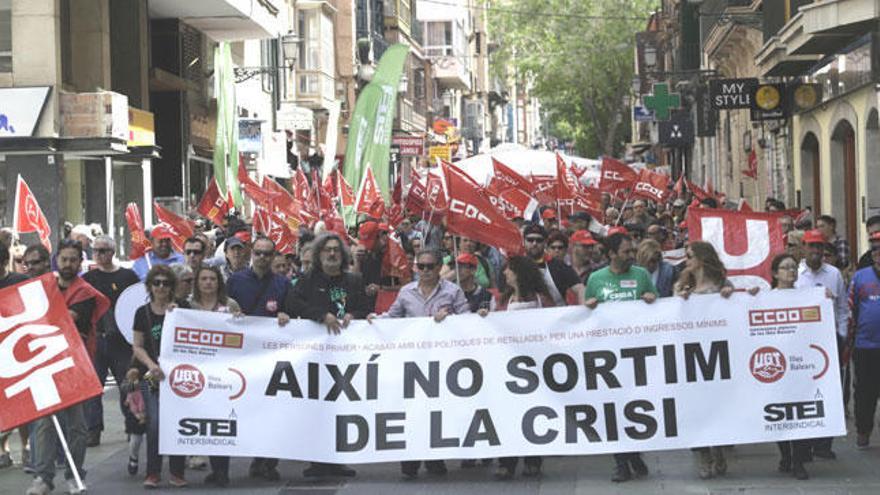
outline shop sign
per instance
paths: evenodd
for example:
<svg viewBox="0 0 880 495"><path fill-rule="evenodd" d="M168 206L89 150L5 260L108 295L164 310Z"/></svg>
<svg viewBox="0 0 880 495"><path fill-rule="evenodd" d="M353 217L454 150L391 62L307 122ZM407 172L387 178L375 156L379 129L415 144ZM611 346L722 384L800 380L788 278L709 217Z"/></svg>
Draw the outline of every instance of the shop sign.
<svg viewBox="0 0 880 495"><path fill-rule="evenodd" d="M261 127L263 120L245 119L239 119L239 132L238 149L239 153L253 153L259 155L262 151L262 134Z"/></svg>
<svg viewBox="0 0 880 495"><path fill-rule="evenodd" d="M25 137L32 136L39 120L51 87L47 86L21 87L0 89L0 137Z"/></svg>
<svg viewBox="0 0 880 495"><path fill-rule="evenodd" d="M399 147L399 152L401 156L422 156L424 152L424 138L420 136L398 135L394 135L392 138L392 144Z"/></svg>
<svg viewBox="0 0 880 495"><path fill-rule="evenodd" d="M786 119L787 113L785 83L767 83L758 85L755 92L751 114L751 121L777 120Z"/></svg>
<svg viewBox="0 0 880 495"><path fill-rule="evenodd" d="M281 107L276 113L277 128L281 129L294 131L297 130L311 130L313 125L313 114L312 110L290 103L281 103Z"/></svg>
<svg viewBox="0 0 880 495"><path fill-rule="evenodd" d="M130 147L147 146L155 146L155 126L153 113L132 107L129 107L128 113L129 125L129 136L127 145Z"/></svg>
<svg viewBox="0 0 880 495"><path fill-rule="evenodd" d="M432 166L436 163L437 157L448 162L451 161L452 153L452 146L448 145L438 145L429 147L429 155L430 163Z"/></svg>
<svg viewBox="0 0 880 495"><path fill-rule="evenodd" d="M742 78L740 79L718 79L710 81L709 89L712 107L716 110L723 110L753 108L753 97L758 84L758 78Z"/></svg>

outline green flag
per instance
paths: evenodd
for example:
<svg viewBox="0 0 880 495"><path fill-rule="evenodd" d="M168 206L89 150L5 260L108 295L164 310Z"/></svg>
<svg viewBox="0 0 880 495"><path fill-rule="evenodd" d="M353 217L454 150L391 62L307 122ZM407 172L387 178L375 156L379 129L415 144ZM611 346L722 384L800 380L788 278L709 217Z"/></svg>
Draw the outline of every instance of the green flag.
<svg viewBox="0 0 880 495"><path fill-rule="evenodd" d="M226 42L221 42L215 49L214 63L215 93L217 100L217 121L216 140L213 157L213 167L219 190L222 194L229 190L232 195L235 206L240 210L242 206L242 199L237 176L239 159L237 146L239 133L236 111L235 84L230 45Z"/></svg>
<svg viewBox="0 0 880 495"><path fill-rule="evenodd" d="M404 44L395 44L387 49L380 60L373 79L359 94L350 124L343 169L346 181L354 187L359 187L367 167L372 168L383 195L387 199L390 193L389 153L397 93L409 47ZM345 211L346 225L353 225L354 211Z"/></svg>

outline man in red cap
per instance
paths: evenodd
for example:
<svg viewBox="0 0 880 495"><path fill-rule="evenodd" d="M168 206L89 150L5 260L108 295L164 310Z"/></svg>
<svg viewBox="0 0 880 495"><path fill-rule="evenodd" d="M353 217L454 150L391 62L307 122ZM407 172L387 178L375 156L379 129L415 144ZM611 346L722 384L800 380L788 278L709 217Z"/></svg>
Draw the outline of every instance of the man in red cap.
<svg viewBox="0 0 880 495"><path fill-rule="evenodd" d="M179 263L185 263L185 259L183 255L173 250L171 239L172 235L167 229L157 229L150 238L152 245L152 250L146 253L146 255L136 260L132 265L132 269L138 276L141 280L145 279L147 273L152 266L161 265L169 265Z"/></svg>
<svg viewBox="0 0 880 495"><path fill-rule="evenodd" d="M546 230L551 230L558 229L559 225L558 219L555 211L551 208L547 208L542 212L541 216Z"/></svg>
<svg viewBox="0 0 880 495"><path fill-rule="evenodd" d="M571 246L571 265L581 281L585 285L591 273L601 267L594 263L594 250L597 242L589 231L585 230L578 230L572 234L570 240Z"/></svg>
<svg viewBox="0 0 880 495"><path fill-rule="evenodd" d="M470 307L471 312L485 315L491 308L493 301L492 295L488 290L477 284L475 276L479 262L478 258L473 253L462 253L449 263L452 269L457 269L457 276L452 281L457 283L464 293Z"/></svg>

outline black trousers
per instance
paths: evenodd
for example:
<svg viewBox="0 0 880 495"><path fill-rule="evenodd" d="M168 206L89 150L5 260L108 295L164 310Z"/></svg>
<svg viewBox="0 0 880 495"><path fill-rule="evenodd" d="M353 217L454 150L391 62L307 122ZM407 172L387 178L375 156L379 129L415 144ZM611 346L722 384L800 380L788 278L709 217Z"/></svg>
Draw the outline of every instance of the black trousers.
<svg viewBox="0 0 880 495"><path fill-rule="evenodd" d="M633 460L640 458L640 452L632 452L630 453L614 454L614 459L617 466L629 468Z"/></svg>
<svg viewBox="0 0 880 495"><path fill-rule="evenodd" d="M223 475L228 478L230 461L230 457L226 456L210 456L209 460L212 472Z"/></svg>
<svg viewBox="0 0 880 495"><path fill-rule="evenodd" d="M499 465L502 467L513 471L516 467L520 458L521 457L506 457L502 458L499 458ZM528 457L523 457L523 461L526 466L534 466L541 467L544 459L540 456L526 456Z"/></svg>
<svg viewBox="0 0 880 495"><path fill-rule="evenodd" d="M856 348L853 352L854 376L855 385L854 400L855 418L857 433L862 434L868 434L872 433L877 401L880 394L880 349L868 349Z"/></svg>
<svg viewBox="0 0 880 495"><path fill-rule="evenodd" d="M777 443L781 456L782 463L790 465L802 465L809 458L812 441L810 440L797 440L795 441L789 441L777 442Z"/></svg>
<svg viewBox="0 0 880 495"><path fill-rule="evenodd" d="M417 474L423 462L428 471L440 470L445 469L445 461L441 460L437 461L401 461L401 472L405 474Z"/></svg>

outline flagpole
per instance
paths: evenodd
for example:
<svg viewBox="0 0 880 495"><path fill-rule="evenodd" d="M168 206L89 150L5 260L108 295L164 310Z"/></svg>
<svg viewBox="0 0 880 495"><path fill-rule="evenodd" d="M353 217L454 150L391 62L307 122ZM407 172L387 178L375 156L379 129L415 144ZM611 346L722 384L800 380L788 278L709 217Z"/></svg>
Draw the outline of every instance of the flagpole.
<svg viewBox="0 0 880 495"><path fill-rule="evenodd" d="M17 236L19 234L19 193L21 189L21 185L22 179L21 174L18 174L17 177L16 189L14 206L13 223L13 229Z"/></svg>
<svg viewBox="0 0 880 495"><path fill-rule="evenodd" d="M458 264L458 245L457 240L461 238L456 239L457 236L453 236L453 256L455 271L456 280L456 284L460 287L459 267Z"/></svg>
<svg viewBox="0 0 880 495"><path fill-rule="evenodd" d="M624 211L626 207L632 196L633 191L631 189L630 191L625 199L625 201L621 208L621 210L619 213L618 219L615 221L615 225L619 225L621 219Z"/></svg>
<svg viewBox="0 0 880 495"><path fill-rule="evenodd" d="M56 432L61 443L69 466L74 477L77 486L80 491L84 491L84 486L80 475L78 471L78 467L74 464L70 450L56 415L52 414L52 419Z"/></svg>

